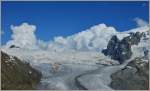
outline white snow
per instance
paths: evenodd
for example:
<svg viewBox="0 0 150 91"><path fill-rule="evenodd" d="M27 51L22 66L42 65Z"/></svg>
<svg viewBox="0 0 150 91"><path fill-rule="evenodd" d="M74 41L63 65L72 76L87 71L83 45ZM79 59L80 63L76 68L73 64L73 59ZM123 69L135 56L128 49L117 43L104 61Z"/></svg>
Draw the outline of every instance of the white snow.
<svg viewBox="0 0 150 91"><path fill-rule="evenodd" d="M126 68L131 69L134 67L128 66L126 66Z"/></svg>
<svg viewBox="0 0 150 91"><path fill-rule="evenodd" d="M102 82L102 78L101 80L99 76L94 74L89 74L91 75L85 75L81 77L78 79L81 85L82 85L89 90L111 90L111 88L106 85Z"/></svg>
<svg viewBox="0 0 150 91"><path fill-rule="evenodd" d="M120 40L121 40L125 37L129 36L130 34L122 32L117 32L119 33L116 33L117 38Z"/></svg>
<svg viewBox="0 0 150 91"><path fill-rule="evenodd" d="M124 32L124 33L128 33L133 32L133 33L138 32L143 33L141 32L146 32L150 30L149 26L142 26L144 27L140 27L129 30Z"/></svg>
<svg viewBox="0 0 150 91"><path fill-rule="evenodd" d="M57 63L72 63L79 64L77 63L88 64L95 65L96 63L103 64L104 64L104 61L106 65L108 62L108 65L114 64L118 64L117 61L112 60L108 57L104 56L102 53L96 52L83 52L79 51L73 52L57 52L41 50L35 50L19 49L12 49L2 48L3 51L14 56L16 56L25 61L29 61L29 62L34 64L41 63L52 63L50 64Z"/></svg>
<svg viewBox="0 0 150 91"><path fill-rule="evenodd" d="M135 45L131 46L134 58L135 57L143 57L144 55L144 49L149 50L150 49L150 45L148 44L150 44L149 39L149 35L147 35L148 33L146 32L148 32L148 29L146 29L147 31L144 30L143 29L144 33L146 33L146 38L148 38L146 41L143 37L141 40L138 45Z"/></svg>
<svg viewBox="0 0 150 91"><path fill-rule="evenodd" d="M32 71L29 71L29 74L32 74Z"/></svg>

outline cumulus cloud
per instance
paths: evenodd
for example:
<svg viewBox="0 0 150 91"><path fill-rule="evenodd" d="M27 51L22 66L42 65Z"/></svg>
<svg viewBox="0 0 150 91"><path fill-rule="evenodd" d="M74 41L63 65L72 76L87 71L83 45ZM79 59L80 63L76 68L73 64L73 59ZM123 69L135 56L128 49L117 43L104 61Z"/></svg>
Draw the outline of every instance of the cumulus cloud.
<svg viewBox="0 0 150 91"><path fill-rule="evenodd" d="M140 18L136 17L134 20L136 23L138 27L148 26L148 22L147 22Z"/></svg>
<svg viewBox="0 0 150 91"><path fill-rule="evenodd" d="M46 42L42 40L38 40L37 42L37 46L41 49L45 49L43 50L47 49L48 45L48 42Z"/></svg>
<svg viewBox="0 0 150 91"><path fill-rule="evenodd" d="M56 36L52 42L48 44L48 48L49 50L62 51L101 51L106 48L109 41L113 35L116 35L120 40L127 36L129 36L129 32L146 31L150 28L146 27L142 27L129 30L130 31L120 32L116 31L116 29L114 27L108 26L104 24L97 24L99 25L94 25L94 26L88 29L83 31L67 37L65 38L61 36L57 37ZM142 20L141 19L137 19L138 23L140 23L140 27L141 26L147 25L147 23L141 23Z"/></svg>
<svg viewBox="0 0 150 91"><path fill-rule="evenodd" d="M11 39L8 43L7 41L7 46L10 47L11 45L15 45L20 47L23 48L37 48L46 50L59 51L59 52L66 51L102 51L102 49L106 48L108 43L110 39L113 35L117 35L117 36L120 40L124 37L125 37L129 35L128 32L117 32L115 28L110 26L104 25L106 24L101 24L95 25L88 29L75 34L67 37L60 36L56 37L54 37L54 39L50 41L46 42L42 40L37 40L37 39L34 33L36 30L36 26L32 25L27 24L29 23L24 23L19 26L11 26L11 29L13 33L11 37L12 37L12 41ZM136 20L140 26L147 25L144 21L138 18ZM136 29L137 30L133 29L129 31L142 31L140 30L144 31L140 28L139 30L138 28ZM141 23L141 21L143 22L145 23ZM149 29L148 27L146 30ZM144 29L145 31L145 26Z"/></svg>
<svg viewBox="0 0 150 91"><path fill-rule="evenodd" d="M8 42L7 41L7 46L9 46L13 45L18 46L22 48L35 48L36 44L36 37L34 33L36 29L36 26L32 25L29 25L28 23L24 23L19 26L17 26L11 25L12 34L13 33L11 37L13 39L11 40Z"/></svg>
<svg viewBox="0 0 150 91"><path fill-rule="evenodd" d="M117 32L115 28L106 26L105 24L99 24L97 25L96 25L92 27L91 28L86 30L73 35L69 36L65 38L61 36L57 37L54 38L54 41L49 44L48 47L50 50L61 51L71 50L88 51L100 51L107 46L107 44L112 35L116 34Z"/></svg>

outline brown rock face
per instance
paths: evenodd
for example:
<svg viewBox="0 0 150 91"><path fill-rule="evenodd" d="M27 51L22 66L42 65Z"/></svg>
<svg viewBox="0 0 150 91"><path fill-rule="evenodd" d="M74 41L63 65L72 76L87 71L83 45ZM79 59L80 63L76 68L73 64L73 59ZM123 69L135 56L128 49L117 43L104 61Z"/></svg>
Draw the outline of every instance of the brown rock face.
<svg viewBox="0 0 150 91"><path fill-rule="evenodd" d="M23 90L34 89L35 85L39 82L41 77L41 73L34 69L27 63L22 62L21 60L16 57L12 56L9 55L1 51L1 86L2 88L0 89L7 90Z"/></svg>

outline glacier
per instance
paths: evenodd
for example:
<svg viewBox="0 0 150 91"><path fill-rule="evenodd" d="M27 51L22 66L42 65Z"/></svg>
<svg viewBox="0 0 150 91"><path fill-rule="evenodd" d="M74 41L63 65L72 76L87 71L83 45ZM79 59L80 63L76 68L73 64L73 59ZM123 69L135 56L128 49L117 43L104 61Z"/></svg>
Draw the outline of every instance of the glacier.
<svg viewBox="0 0 150 91"><path fill-rule="evenodd" d="M111 81L110 75L118 70L122 68L135 57L141 57L144 55L143 52L143 48L147 48L148 49L150 48L148 40L146 40L142 39L140 43L138 45L132 46L132 50L133 54L131 58L124 63L120 65L117 60L113 60L108 56L106 56L101 53L102 49L106 48L108 43L108 42L113 35L117 35L117 36L120 40L129 35L130 32L145 32L145 33L149 31L149 26L140 27L123 32L118 32L115 28L107 26L104 24L99 24L94 26L89 29L86 30L67 37L60 36L56 37L48 43L46 43L42 41L37 40L35 35L34 34L36 27L32 25L28 25L27 23L24 23L20 26L16 27L12 26L13 33L12 38L7 44L1 47L1 50L9 54L10 55L16 56L22 60L29 63L35 68L41 72L42 72L42 77L41 81L37 87L36 89L42 89L40 90L46 89L57 90L61 89L62 90L70 90L70 89L74 90L85 89L82 87L77 85L75 79L79 80L83 86L91 90L101 89L102 90L113 90L108 85ZM59 65L58 68L57 72L53 72L53 67L55 63ZM10 45L15 45L20 47L18 48L10 48ZM146 38L149 38L149 35L147 33ZM80 78L76 78L76 77L80 76Z"/></svg>

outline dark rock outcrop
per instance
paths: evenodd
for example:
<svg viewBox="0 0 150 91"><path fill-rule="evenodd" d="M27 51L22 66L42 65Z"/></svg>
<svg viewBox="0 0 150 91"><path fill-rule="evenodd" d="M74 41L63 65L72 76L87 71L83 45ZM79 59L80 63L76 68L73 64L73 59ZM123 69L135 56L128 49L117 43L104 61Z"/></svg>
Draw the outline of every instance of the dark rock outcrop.
<svg viewBox="0 0 150 91"><path fill-rule="evenodd" d="M143 49L144 53L144 58L148 60L149 58L149 49L144 47Z"/></svg>
<svg viewBox="0 0 150 91"><path fill-rule="evenodd" d="M21 89L23 90L34 89L34 86L39 82L41 77L41 73L34 69L28 64L23 62L19 59L17 57L11 56L1 51L1 88L4 90L21 90Z"/></svg>
<svg viewBox="0 0 150 91"><path fill-rule="evenodd" d="M123 41L130 42L131 45L138 45L138 44L140 41L142 36L144 36L144 33L137 32L135 33L130 33L130 36L124 38Z"/></svg>
<svg viewBox="0 0 150 91"><path fill-rule="evenodd" d="M125 66L125 68L120 70L115 73L114 73L111 75L112 81L110 85L113 89L120 90L148 90L149 88L149 63L144 61L142 60L144 59L139 58L135 58L135 59L130 62L129 62L127 66Z"/></svg>
<svg viewBox="0 0 150 91"><path fill-rule="evenodd" d="M13 45L12 45L8 48L20 48L20 47Z"/></svg>
<svg viewBox="0 0 150 91"><path fill-rule="evenodd" d="M128 36L124 38L121 40L118 39L116 35L112 36L112 37L108 43L107 48L107 49L102 50L102 54L103 53L105 54L103 55L110 56L112 59L117 60L121 63L123 63L125 60L130 59L131 55L132 55L131 46L134 45L138 45L138 42L139 44L141 38L143 35L143 33L135 32L137 33L130 33L130 36Z"/></svg>

